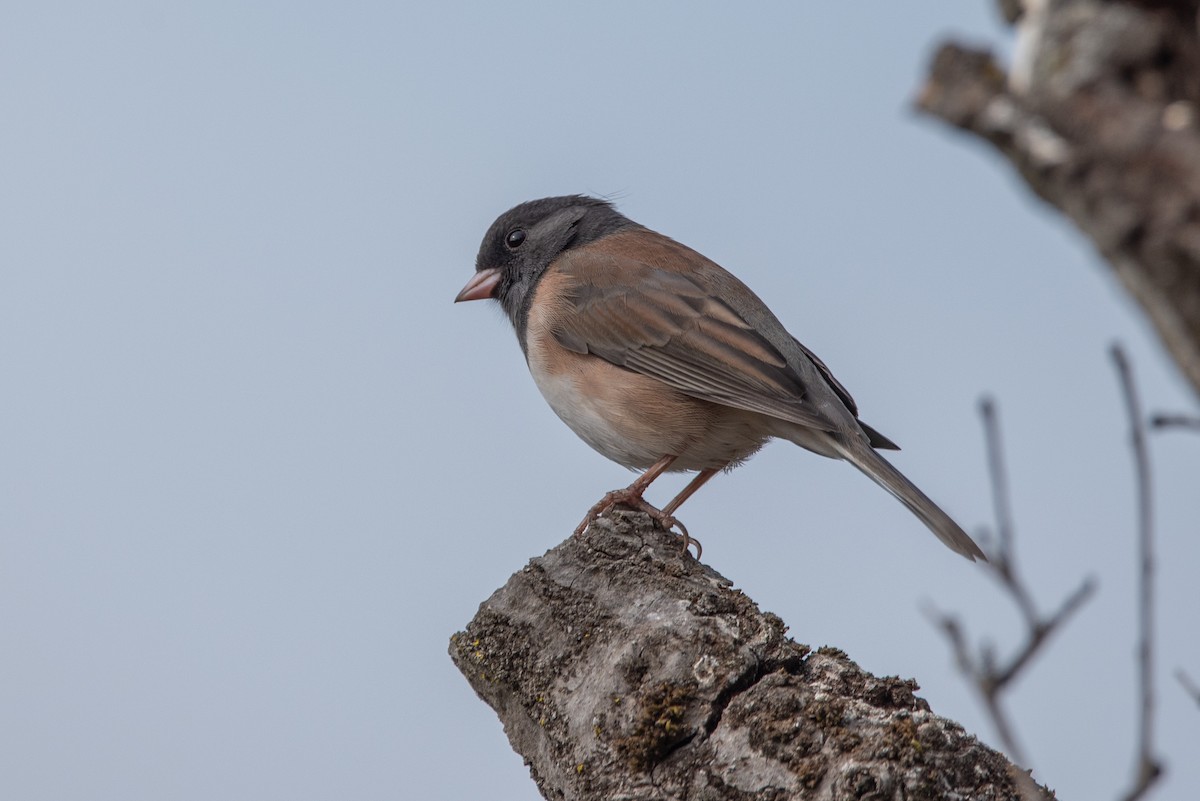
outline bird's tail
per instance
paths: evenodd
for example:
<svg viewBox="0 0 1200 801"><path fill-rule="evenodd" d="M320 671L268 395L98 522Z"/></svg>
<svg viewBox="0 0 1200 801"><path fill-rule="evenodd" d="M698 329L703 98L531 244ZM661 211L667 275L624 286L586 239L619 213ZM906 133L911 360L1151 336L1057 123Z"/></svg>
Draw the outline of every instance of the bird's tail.
<svg viewBox="0 0 1200 801"><path fill-rule="evenodd" d="M832 444L841 456L898 499L921 520L950 549L973 561L977 559L988 560L980 548L960 526L889 462L873 450L867 443L856 438L831 436Z"/></svg>

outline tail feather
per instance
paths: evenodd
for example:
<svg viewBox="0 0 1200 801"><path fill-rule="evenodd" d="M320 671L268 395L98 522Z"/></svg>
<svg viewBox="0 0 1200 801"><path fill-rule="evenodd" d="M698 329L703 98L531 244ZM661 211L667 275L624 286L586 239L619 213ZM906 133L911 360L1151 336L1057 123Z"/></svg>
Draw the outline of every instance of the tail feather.
<svg viewBox="0 0 1200 801"><path fill-rule="evenodd" d="M923 522L950 549L973 561L977 559L987 561L985 554L962 528L898 470L869 446L857 438L844 440L840 437L831 437L835 448L841 456L899 500Z"/></svg>

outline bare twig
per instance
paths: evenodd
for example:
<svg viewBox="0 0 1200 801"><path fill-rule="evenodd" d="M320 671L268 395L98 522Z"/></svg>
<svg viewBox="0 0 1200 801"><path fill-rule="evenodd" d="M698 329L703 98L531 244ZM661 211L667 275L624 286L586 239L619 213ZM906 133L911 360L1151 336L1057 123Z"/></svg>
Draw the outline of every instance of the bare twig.
<svg viewBox="0 0 1200 801"><path fill-rule="evenodd" d="M983 421L997 535L997 552L992 558L990 563L995 573L1012 594L1027 624L1032 624L1037 618L1036 610L1030 595L1016 574L1011 503L1009 496L1007 474L1003 457L1002 442L997 411L993 399L984 397L980 402L980 413Z"/></svg>
<svg viewBox="0 0 1200 801"><path fill-rule="evenodd" d="M1150 420L1150 425L1154 428L1174 428L1191 429L1200 434L1200 417L1196 417L1180 414L1172 414L1160 413L1152 416Z"/></svg>
<svg viewBox="0 0 1200 801"><path fill-rule="evenodd" d="M1027 630L1025 641L1003 664L998 661L993 647L986 643L979 648L978 657L973 654L957 617L932 611L928 613L950 642L959 668L979 694L1003 746L1016 763L1027 764L1002 702L1003 694L1055 631L1091 597L1097 585L1090 576L1066 599L1054 614L1046 617L1039 612L1030 592L1019 575L1016 567L1014 529L997 412L993 400L985 398L979 406L984 425L996 523L996 547L986 566L998 580L1020 611ZM1015 776L1026 799L1038 797L1040 793L1028 773L1016 772Z"/></svg>
<svg viewBox="0 0 1200 801"><path fill-rule="evenodd" d="M1127 357L1119 344L1114 344L1110 352L1117 371L1129 418L1131 446L1133 450L1137 493L1139 558L1139 627L1138 664L1140 691L1138 754L1134 785L1123 798L1128 801L1141 798L1162 774L1162 765L1153 753L1154 688L1153 683L1153 596L1154 576L1153 523L1150 468L1141 407Z"/></svg>
<svg viewBox="0 0 1200 801"><path fill-rule="evenodd" d="M1188 675L1183 669L1178 669L1175 674L1177 679L1196 704L1200 706L1200 688Z"/></svg>

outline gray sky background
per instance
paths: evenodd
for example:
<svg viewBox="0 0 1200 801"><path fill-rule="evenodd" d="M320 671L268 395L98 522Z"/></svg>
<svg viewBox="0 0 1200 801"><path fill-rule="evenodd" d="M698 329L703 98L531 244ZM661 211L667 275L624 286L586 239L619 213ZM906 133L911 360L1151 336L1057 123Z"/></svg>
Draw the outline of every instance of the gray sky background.
<svg viewBox="0 0 1200 801"><path fill-rule="evenodd" d="M976 401L991 392L1001 403L1023 570L1047 610L1092 574L1101 591L1035 664L1013 694L1010 712L1039 775L1066 799L1112 799L1132 774L1134 730L1134 504L1124 411L1106 348L1116 339L1128 345L1148 409L1194 410L1194 400L1087 242L1027 194L997 156L909 111L933 44L952 31L983 41L1005 37L986 1L864 4L603 3L200 3L10 3L0 17L0 364L0 797L11 799L536 799L537 794L491 711L478 701L446 657L448 638L511 573L567 535L590 504L630 476L580 443L540 399L499 310L452 304L490 221L518 201L570 191L614 195L627 215L698 249L741 276L852 391L868 421L905 446L896 463L972 531L992 518ZM852 469L778 442L683 507L707 560L811 645L837 644L871 672L917 678L934 710L995 741L922 604L953 610L1008 649L1021 631L1014 611L987 575L942 547L909 513ZM1171 770L1159 799L1193 799L1200 784L1200 715L1170 675L1181 666L1200 679L1196 437L1181 433L1153 437L1160 563L1159 742ZM678 476L650 493L661 503L683 482Z"/></svg>

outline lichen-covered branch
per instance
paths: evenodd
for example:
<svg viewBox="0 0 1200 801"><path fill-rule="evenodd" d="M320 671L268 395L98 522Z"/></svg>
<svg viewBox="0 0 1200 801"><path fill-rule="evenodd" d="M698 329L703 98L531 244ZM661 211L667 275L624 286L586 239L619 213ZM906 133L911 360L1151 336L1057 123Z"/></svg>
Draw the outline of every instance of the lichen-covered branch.
<svg viewBox="0 0 1200 801"><path fill-rule="evenodd" d="M1013 66L1006 71L988 52L948 43L939 49L916 105L923 111L989 142L1008 158L1036 194L1063 212L1090 238L1152 322L1162 342L1194 389L1200 394L1200 30L1197 23L1197 0L1024 0L1005 4L1006 17L1016 21L1017 43Z"/></svg>
<svg viewBox="0 0 1200 801"><path fill-rule="evenodd" d="M912 681L871 676L834 648L811 651L787 638L782 621L759 608L723 577L683 552L678 538L652 526L647 516L619 511L531 562L482 605L465 631L453 636L449 653L480 697L495 709L515 750L525 758L541 793L549 799L764 799L935 798L1018 799L1010 762L950 721L933 714Z"/></svg>

